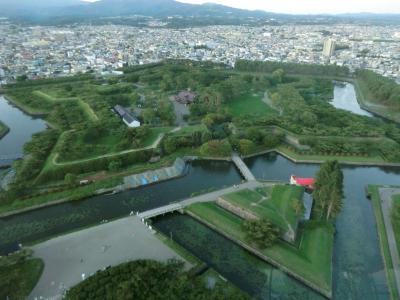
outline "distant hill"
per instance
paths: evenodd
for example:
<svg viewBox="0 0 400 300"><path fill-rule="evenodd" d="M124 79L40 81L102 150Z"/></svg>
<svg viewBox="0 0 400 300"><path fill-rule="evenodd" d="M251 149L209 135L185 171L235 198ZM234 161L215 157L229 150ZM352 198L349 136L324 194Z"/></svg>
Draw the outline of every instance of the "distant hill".
<svg viewBox="0 0 400 300"><path fill-rule="evenodd" d="M97 2L89 3L76 0L58 0L54 1L44 0L17 0L15 1L5 0L5 3L0 4L0 8L10 16L23 16L24 14L37 17L48 17L53 16L68 17L110 17L136 15L154 17L183 16L204 17L208 16L215 17L231 16L229 17L260 17L268 15L263 11L252 11L233 8L226 6L211 3L200 5L183 3L172 0L102 0Z"/></svg>
<svg viewBox="0 0 400 300"><path fill-rule="evenodd" d="M183 3L173 0L103 0L91 3L78 0L0 0L0 16L6 16L17 22L50 25L59 25L77 23L106 24L110 23L137 26L145 26L147 18L155 18L168 21L170 27L200 26L209 25L235 25L244 24L253 25L272 24L277 25L286 23L307 24L329 24L337 22L372 24L400 24L400 14L389 15L369 14L362 13L358 14L326 15L297 15L279 14L258 10L253 11L241 9L210 3L200 5ZM137 16L135 20L131 16Z"/></svg>

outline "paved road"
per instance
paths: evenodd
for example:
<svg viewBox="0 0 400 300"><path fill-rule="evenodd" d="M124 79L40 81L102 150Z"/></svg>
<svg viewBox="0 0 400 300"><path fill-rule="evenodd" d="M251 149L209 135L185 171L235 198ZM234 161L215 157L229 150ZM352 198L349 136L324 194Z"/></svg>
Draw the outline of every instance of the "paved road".
<svg viewBox="0 0 400 300"><path fill-rule="evenodd" d="M227 188L219 190L205 194L194 197L189 198L176 203L174 203L161 207L140 213L138 218L148 218L163 214L177 210L185 207L195 203L204 202L216 201L220 197L226 194L239 191L245 189L254 189L263 186L270 185L270 183L263 183L255 181L250 181L244 183Z"/></svg>
<svg viewBox="0 0 400 300"><path fill-rule="evenodd" d="M184 260L159 240L136 216L129 217L55 238L32 247L35 257L42 258L45 264L44 271L38 283L30 295L28 299L39 299L40 295L46 299L61 299L63 291L79 283L82 279L83 272L86 277L95 272L108 266L117 265L124 262L140 259L153 259L163 261L173 258L179 258Z"/></svg>
<svg viewBox="0 0 400 300"><path fill-rule="evenodd" d="M379 188L379 195L381 200L381 204L384 221L385 226L387 234L389 247L393 265L396 280L397 290L400 291L400 260L394 233L391 221L392 196L396 194L400 194L400 188Z"/></svg>

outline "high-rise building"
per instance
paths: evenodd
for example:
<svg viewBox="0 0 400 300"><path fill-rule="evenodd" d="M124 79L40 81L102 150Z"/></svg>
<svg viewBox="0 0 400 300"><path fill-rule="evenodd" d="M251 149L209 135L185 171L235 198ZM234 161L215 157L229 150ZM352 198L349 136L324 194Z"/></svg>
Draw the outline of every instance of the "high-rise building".
<svg viewBox="0 0 400 300"><path fill-rule="evenodd" d="M333 54L335 50L335 44L336 44L335 40L331 39L327 39L324 43L323 50L323 55L327 57L331 57Z"/></svg>

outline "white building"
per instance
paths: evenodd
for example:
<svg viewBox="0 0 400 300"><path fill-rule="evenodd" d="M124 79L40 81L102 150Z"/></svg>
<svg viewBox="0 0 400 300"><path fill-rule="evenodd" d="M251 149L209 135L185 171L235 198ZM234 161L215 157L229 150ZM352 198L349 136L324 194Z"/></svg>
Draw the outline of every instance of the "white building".
<svg viewBox="0 0 400 300"><path fill-rule="evenodd" d="M335 46L336 44L335 40L331 39L327 39L324 43L323 50L323 55L326 57L331 57L333 54L335 50Z"/></svg>

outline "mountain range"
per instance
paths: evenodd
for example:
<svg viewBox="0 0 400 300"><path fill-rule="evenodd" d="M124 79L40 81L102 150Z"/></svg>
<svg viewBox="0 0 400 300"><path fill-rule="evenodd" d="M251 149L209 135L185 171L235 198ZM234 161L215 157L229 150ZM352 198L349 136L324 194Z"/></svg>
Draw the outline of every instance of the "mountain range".
<svg viewBox="0 0 400 300"><path fill-rule="evenodd" d="M200 5L183 3L172 0L103 0L95 2L85 2L77 0L55 0L51 1L47 0L13 0L15 1L5 0L0 2L0 15L11 16L22 16L27 15L40 17L57 16L71 16L78 17L82 16L89 17L105 17L126 16L135 15L153 17L185 16L202 17L208 16L217 17L229 16L232 17L260 17L268 15L263 11L251 11L210 3Z"/></svg>
<svg viewBox="0 0 400 300"><path fill-rule="evenodd" d="M339 22L365 22L389 24L400 24L400 15L359 14L329 15L295 15L279 14L258 10L251 10L239 9L213 3L197 4L182 3L174 0L102 0L95 2L85 2L81 0L0 0L0 17L8 17L15 20L55 25L80 22L115 22L121 25L127 22L126 18L131 16L150 17L164 19L174 17L185 21L177 21L181 25L234 24L258 24L260 19L283 23L292 22L307 24ZM115 21L115 17L120 19Z"/></svg>

